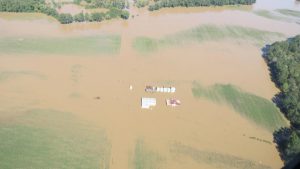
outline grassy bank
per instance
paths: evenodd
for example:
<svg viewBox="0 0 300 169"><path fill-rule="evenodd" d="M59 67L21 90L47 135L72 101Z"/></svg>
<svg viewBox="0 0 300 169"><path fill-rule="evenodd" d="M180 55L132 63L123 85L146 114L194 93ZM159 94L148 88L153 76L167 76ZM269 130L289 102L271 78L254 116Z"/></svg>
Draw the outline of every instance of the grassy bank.
<svg viewBox="0 0 300 169"><path fill-rule="evenodd" d="M193 95L198 98L203 98L208 99L216 103L228 105L243 116L249 119L259 125L271 131L273 131L279 128L287 125L282 115L279 110L274 103L264 98L243 91L236 87L231 85L227 85L217 84L213 86L209 87L204 87L197 83L195 83L192 89Z"/></svg>
<svg viewBox="0 0 300 169"><path fill-rule="evenodd" d="M52 38L40 38L30 37L26 38L8 37L0 37L0 55L11 54L20 54L24 55L29 54L36 54L59 55L81 55L86 56L90 55L107 54L116 54L119 52L121 43L121 37L116 35L104 35L100 36L95 36L73 37L66 37L60 38L62 37Z"/></svg>
<svg viewBox="0 0 300 169"><path fill-rule="evenodd" d="M174 34L168 35L159 39L156 39L148 37L137 37L134 41L133 46L137 51L141 53L145 53L154 52L160 49L182 45L187 44L193 42L199 42L197 43L208 41L214 41L226 39L245 40L251 42L255 44L261 45L274 39L282 38L284 36L279 33L271 32L250 28L238 26L222 26L208 25L204 25L195 28L179 32Z"/></svg>
<svg viewBox="0 0 300 169"><path fill-rule="evenodd" d="M1 158L0 168L58 168L62 169L77 168L109 168L110 144L106 137L105 132L88 124L81 121L69 113L61 112L50 110L31 110L7 122L2 122L0 125L0 160Z"/></svg>

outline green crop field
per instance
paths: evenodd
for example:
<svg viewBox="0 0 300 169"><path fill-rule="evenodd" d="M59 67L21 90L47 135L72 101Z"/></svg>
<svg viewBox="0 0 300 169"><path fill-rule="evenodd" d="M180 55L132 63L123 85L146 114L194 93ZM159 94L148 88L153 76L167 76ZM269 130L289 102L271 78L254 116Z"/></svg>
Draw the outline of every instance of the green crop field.
<svg viewBox="0 0 300 169"><path fill-rule="evenodd" d="M276 14L276 13L266 10L257 10L253 12L255 14L259 16L264 17L269 19L278 20L286 20L287 18L277 15Z"/></svg>
<svg viewBox="0 0 300 169"><path fill-rule="evenodd" d="M169 47L181 45L192 42L198 42L198 43L206 41L214 41L226 39L230 39L247 40L257 45L261 45L274 39L282 38L283 36L282 34L274 32L270 32L256 29L238 26L222 26L208 25L204 25L198 27L166 36L160 39L156 39L148 37L138 37L133 41L133 46L138 52L143 53L147 53L152 52Z"/></svg>
<svg viewBox="0 0 300 169"><path fill-rule="evenodd" d="M138 139L136 143L134 155L134 168L137 169L159 169L160 167L160 163L163 162L163 158L157 153L152 151L147 148L143 140L142 139Z"/></svg>
<svg viewBox="0 0 300 169"><path fill-rule="evenodd" d="M241 168L248 169L270 169L271 167L252 161L245 159L236 156L218 153L216 152L212 152L200 150L192 147L177 143L176 143L172 145L171 144L170 152L174 154L175 155L181 155L186 156L198 163L204 163L209 164L216 167L216 168L229 169L243 169Z"/></svg>
<svg viewBox="0 0 300 169"><path fill-rule="evenodd" d="M198 98L203 98L208 99L216 103L222 104L226 104L245 117L251 120L257 124L271 131L273 131L279 128L287 125L284 118L275 104L267 99L245 92L236 87L232 85L227 85L217 84L213 86L207 88L202 86L198 83L194 83L192 90L194 96Z"/></svg>
<svg viewBox="0 0 300 169"><path fill-rule="evenodd" d="M51 168L69 169L70 168L101 168L105 169L109 167L110 151L110 143L107 139L104 131L94 127L78 119L70 113L62 112L51 110L31 110L8 121L0 123L0 168L4 169L15 168L30 168L34 169Z"/></svg>
<svg viewBox="0 0 300 169"><path fill-rule="evenodd" d="M280 9L276 10L276 11L284 15L286 15L296 17L300 17L300 11L291 10L287 9Z"/></svg>
<svg viewBox="0 0 300 169"><path fill-rule="evenodd" d="M10 79L15 78L26 76L28 76L41 79L45 79L46 77L46 76L41 74L37 72L31 71L0 71L0 82L2 82Z"/></svg>
<svg viewBox="0 0 300 169"><path fill-rule="evenodd" d="M76 55L87 56L91 55L95 56L102 54L116 54L119 52L121 43L121 37L117 35L101 35L96 36L71 37L42 38L38 38L30 37L25 38L15 37L0 37L0 47L1 55L10 54L20 54L24 55L29 54L35 54L58 55Z"/></svg>
<svg viewBox="0 0 300 169"><path fill-rule="evenodd" d="M12 21L20 20L27 21L45 20L48 22L58 22L53 18L52 17L45 15L47 14L37 13L21 13L23 14L18 13L2 12L0 12L0 19L2 19Z"/></svg>

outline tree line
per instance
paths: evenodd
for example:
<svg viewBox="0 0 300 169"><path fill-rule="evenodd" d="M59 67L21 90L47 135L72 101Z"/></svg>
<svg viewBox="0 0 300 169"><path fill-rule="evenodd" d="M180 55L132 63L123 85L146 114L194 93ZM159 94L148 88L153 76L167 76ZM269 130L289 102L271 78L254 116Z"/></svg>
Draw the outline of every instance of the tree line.
<svg viewBox="0 0 300 169"><path fill-rule="evenodd" d="M69 24L75 22L99 22L103 20L107 20L115 18L129 19L129 12L124 10L115 8L111 8L108 12L103 13L99 12L89 13L80 13L73 16L71 14L67 13L58 13L56 9L47 4L46 4L44 0L25 0L27 1L21 0L0 0L0 11L3 12L36 12L43 13L47 15L51 16L57 19L60 23L65 24Z"/></svg>
<svg viewBox="0 0 300 169"><path fill-rule="evenodd" d="M151 4L148 9L151 11L158 10L162 8L171 7L188 7L205 6L213 6L232 5L238 5L236 4L245 5L250 5L256 2L256 0L156 0L155 3Z"/></svg>
<svg viewBox="0 0 300 169"><path fill-rule="evenodd" d="M281 91L274 100L290 122L291 122L291 126L288 128L282 128L279 130L274 132L274 141L277 143L279 152L280 152L282 158L287 165L295 161L293 159L297 158L296 162L299 162L300 158L300 92L300 35L299 35L284 41L280 42L276 42L269 46L264 49L264 56L269 66L271 73L272 78L275 83Z"/></svg>
<svg viewBox="0 0 300 169"><path fill-rule="evenodd" d="M87 7L90 8L112 8L123 9L128 5L126 0L85 0L86 2L87 3L88 3Z"/></svg>
<svg viewBox="0 0 300 169"><path fill-rule="evenodd" d="M74 22L100 22L104 20L109 20L115 18L117 18L128 19L130 14L129 13L128 11L118 9L114 8L112 8L107 12L102 12L84 13L80 13L73 16L70 14L60 14L58 18L58 19L62 24L66 24Z"/></svg>
<svg viewBox="0 0 300 169"><path fill-rule="evenodd" d="M134 0L135 7L136 6L139 8L144 7L148 5L150 0Z"/></svg>

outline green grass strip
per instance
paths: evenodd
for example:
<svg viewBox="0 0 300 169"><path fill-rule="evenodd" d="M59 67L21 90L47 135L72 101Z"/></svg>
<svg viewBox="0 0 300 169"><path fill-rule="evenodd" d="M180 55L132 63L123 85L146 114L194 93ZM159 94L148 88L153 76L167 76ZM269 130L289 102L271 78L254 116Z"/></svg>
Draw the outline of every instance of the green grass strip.
<svg viewBox="0 0 300 169"><path fill-rule="evenodd" d="M269 19L278 20L286 20L287 18L276 15L274 15L276 14L267 10L255 10L257 11L253 11L253 13L259 16L264 17Z"/></svg>
<svg viewBox="0 0 300 169"><path fill-rule="evenodd" d="M32 77L40 79L45 79L46 77L46 76L41 74L37 72L31 71L0 71L0 82L1 82L14 78L23 77L27 76L25 77Z"/></svg>
<svg viewBox="0 0 300 169"><path fill-rule="evenodd" d="M207 151L199 150L195 148L177 143L176 143L171 146L170 151L172 153L175 155L184 155L191 158L192 159L196 162L199 163L205 163L211 165L216 167L214 168L231 169L270 169L272 168L263 164L260 164L257 162L231 155L223 154L215 152L211 152Z"/></svg>
<svg viewBox="0 0 300 169"><path fill-rule="evenodd" d="M227 104L237 112L259 125L269 130L269 131L273 131L279 128L287 125L284 118L275 104L267 99L260 97L250 93L245 92L238 88L232 85L217 84L213 86L205 88L198 83L194 83L192 90L194 96L198 98L203 98L208 99L216 103L223 104Z"/></svg>
<svg viewBox="0 0 300 169"><path fill-rule="evenodd" d="M142 139L138 139L136 143L135 149L134 162L135 169L158 169L160 168L160 164L163 160L161 156L157 153L150 150L146 147L144 142Z"/></svg>
<svg viewBox="0 0 300 169"><path fill-rule="evenodd" d="M116 35L106 35L100 36L70 37L45 38L37 38L31 37L27 38L7 37L0 37L0 54L35 54L72 55L77 55L85 56L103 54L116 54L120 51L121 41L121 37Z"/></svg>
<svg viewBox="0 0 300 169"><path fill-rule="evenodd" d="M300 17L300 11L298 11L287 9L277 9L276 11L284 15L286 15L296 17Z"/></svg>
<svg viewBox="0 0 300 169"><path fill-rule="evenodd" d="M0 124L0 160L1 158L0 168L6 169L11 168L32 168L36 169L41 168L57 168L61 169L80 168L96 168L105 169L109 168L110 156L110 144L103 130L96 128L76 118L70 113L62 112L51 110L31 110L7 122Z"/></svg>
<svg viewBox="0 0 300 169"><path fill-rule="evenodd" d="M207 25L203 25L195 28L179 32L174 34L168 35L159 39L156 39L148 37L138 37L134 40L133 45L134 49L141 53L145 53L154 52L160 49L182 45L187 44L191 42L197 42L199 43L207 41L216 41L225 39L229 39L246 40L252 42L256 44L261 45L274 39L281 38L284 36L279 33L274 32L270 32L256 29L238 26L223 26Z"/></svg>

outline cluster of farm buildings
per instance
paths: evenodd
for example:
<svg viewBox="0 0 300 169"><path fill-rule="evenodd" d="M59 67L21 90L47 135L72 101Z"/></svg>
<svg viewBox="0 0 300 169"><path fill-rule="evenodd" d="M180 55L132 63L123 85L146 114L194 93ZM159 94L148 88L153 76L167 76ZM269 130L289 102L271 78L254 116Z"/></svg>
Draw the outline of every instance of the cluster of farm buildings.
<svg viewBox="0 0 300 169"><path fill-rule="evenodd" d="M145 91L145 92L156 93L154 92L163 93L174 93L176 92L176 88L174 87L160 87L150 86L146 86ZM156 98L141 97L141 108L144 109L150 109L152 107L156 106L157 103ZM166 105L168 106L175 107L180 105L181 104L180 100L173 98L167 98L166 101Z"/></svg>

